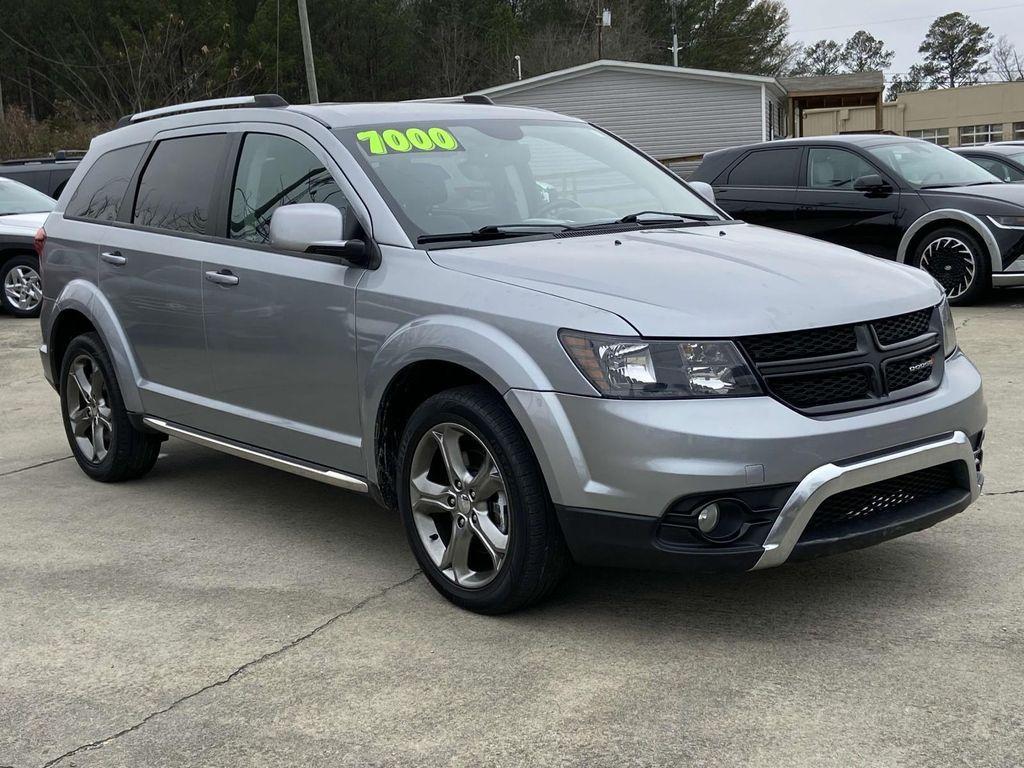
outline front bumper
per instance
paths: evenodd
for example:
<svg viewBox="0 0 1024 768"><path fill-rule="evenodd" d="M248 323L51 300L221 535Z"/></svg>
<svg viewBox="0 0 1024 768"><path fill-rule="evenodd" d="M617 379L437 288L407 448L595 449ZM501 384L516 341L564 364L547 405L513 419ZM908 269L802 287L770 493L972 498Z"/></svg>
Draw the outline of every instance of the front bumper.
<svg viewBox="0 0 1024 768"><path fill-rule="evenodd" d="M713 570L743 570L773 566L790 559L863 546L925 527L966 508L977 497L980 479L970 438L983 432L987 416L980 377L968 359L959 353L947 361L943 383L931 393L889 406L822 419L805 416L768 397L699 401L621 401L536 392L510 391L506 398L536 450L571 550L579 562L649 568ZM958 465L962 479L958 490L902 511L898 518L880 518L876 527L862 526L852 535L800 542L806 525L822 502L845 491L937 465ZM774 494L778 499L761 535L732 545L701 549L667 546L657 531L686 498L736 497L745 494Z"/></svg>

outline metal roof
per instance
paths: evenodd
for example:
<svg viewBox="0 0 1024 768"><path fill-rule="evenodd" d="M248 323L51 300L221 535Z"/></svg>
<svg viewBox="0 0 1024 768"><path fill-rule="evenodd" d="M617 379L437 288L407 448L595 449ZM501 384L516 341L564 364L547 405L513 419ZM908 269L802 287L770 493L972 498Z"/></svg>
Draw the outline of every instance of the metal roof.
<svg viewBox="0 0 1024 768"><path fill-rule="evenodd" d="M800 96L818 94L865 92L880 92L884 90L884 74L879 71L823 76L779 77L778 82L790 96Z"/></svg>

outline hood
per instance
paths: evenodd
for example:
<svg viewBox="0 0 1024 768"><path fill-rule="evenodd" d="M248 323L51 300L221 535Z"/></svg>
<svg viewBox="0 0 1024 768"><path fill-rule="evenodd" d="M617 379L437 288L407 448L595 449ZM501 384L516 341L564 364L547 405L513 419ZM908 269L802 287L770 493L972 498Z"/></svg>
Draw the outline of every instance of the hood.
<svg viewBox="0 0 1024 768"><path fill-rule="evenodd" d="M431 258L440 266L551 294L616 313L647 337L715 337L748 335L858 322L914 311L940 302L942 295L932 278L922 271L812 239L746 224L651 230L430 251Z"/></svg>
<svg viewBox="0 0 1024 768"><path fill-rule="evenodd" d="M30 231L33 236L41 225L42 227L50 212L43 212L39 213L32 213L0 215L0 229L14 229Z"/></svg>
<svg viewBox="0 0 1024 768"><path fill-rule="evenodd" d="M939 199L947 195L959 197L966 196L985 199L991 199L1024 207L1024 186L1019 184L1001 183L994 183L974 186L944 187L940 188L921 190L922 194Z"/></svg>

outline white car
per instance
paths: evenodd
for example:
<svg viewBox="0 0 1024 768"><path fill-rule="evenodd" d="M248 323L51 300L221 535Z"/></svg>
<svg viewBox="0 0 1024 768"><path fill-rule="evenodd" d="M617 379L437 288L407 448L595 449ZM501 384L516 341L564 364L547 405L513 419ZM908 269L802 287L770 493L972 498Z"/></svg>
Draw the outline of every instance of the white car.
<svg viewBox="0 0 1024 768"><path fill-rule="evenodd" d="M48 214L56 204L55 200L25 185L10 179L0 178L0 283L3 287L0 300L3 310L17 317L37 317L40 311L42 291L38 257L34 245L36 233L43 224Z"/></svg>

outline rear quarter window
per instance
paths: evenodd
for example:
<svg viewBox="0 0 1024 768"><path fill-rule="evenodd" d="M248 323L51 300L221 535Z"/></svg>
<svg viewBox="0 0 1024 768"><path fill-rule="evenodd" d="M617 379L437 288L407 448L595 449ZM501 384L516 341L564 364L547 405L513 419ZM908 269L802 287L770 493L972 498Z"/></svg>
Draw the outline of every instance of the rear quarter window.
<svg viewBox="0 0 1024 768"><path fill-rule="evenodd" d="M801 148L755 150L748 154L729 171L726 184L734 186L796 187Z"/></svg>
<svg viewBox="0 0 1024 768"><path fill-rule="evenodd" d="M117 219L118 212L126 191L145 149L145 143L112 150L104 154L93 164L75 190L65 210L65 215L70 217L91 219L99 221L112 221Z"/></svg>

